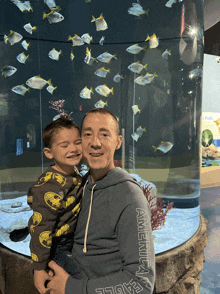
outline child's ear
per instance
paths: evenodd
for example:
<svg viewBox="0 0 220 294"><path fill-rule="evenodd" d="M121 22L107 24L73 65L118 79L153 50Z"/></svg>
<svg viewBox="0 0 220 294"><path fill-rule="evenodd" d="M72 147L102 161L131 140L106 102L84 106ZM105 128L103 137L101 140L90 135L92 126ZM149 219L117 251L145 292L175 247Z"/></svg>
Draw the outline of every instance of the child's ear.
<svg viewBox="0 0 220 294"><path fill-rule="evenodd" d="M43 150L45 156L49 159L53 159L53 154L52 156L50 148L45 147Z"/></svg>

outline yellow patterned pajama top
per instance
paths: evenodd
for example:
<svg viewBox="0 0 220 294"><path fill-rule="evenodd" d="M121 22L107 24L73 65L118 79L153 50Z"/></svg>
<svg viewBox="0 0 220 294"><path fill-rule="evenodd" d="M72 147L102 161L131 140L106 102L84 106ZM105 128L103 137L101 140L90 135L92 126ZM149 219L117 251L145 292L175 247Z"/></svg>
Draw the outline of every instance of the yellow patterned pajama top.
<svg viewBox="0 0 220 294"><path fill-rule="evenodd" d="M78 215L81 208L82 192L83 186L81 177L77 171L70 175L64 174L54 169L51 165L28 190L27 202L33 210L33 214L29 220L28 225L29 231L31 235L30 247L31 253L31 257L33 261L33 269L37 270L41 270L45 269L50 255L50 251L52 244L52 237L60 237L74 232Z"/></svg>

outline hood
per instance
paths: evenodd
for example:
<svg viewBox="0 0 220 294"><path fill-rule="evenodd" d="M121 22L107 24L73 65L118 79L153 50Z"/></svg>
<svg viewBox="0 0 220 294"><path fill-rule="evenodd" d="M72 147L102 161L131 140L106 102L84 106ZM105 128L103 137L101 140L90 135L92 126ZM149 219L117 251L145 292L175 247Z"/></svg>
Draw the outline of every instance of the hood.
<svg viewBox="0 0 220 294"><path fill-rule="evenodd" d="M99 180L94 183L91 182L91 178L90 175L88 176L86 186L87 184L87 189L92 190L95 184L95 188L93 189L97 190L104 189L110 186L113 186L126 181L130 181L136 184L140 187L140 186L135 178L133 178L130 174L119 167L115 167L115 168L109 171L103 178Z"/></svg>

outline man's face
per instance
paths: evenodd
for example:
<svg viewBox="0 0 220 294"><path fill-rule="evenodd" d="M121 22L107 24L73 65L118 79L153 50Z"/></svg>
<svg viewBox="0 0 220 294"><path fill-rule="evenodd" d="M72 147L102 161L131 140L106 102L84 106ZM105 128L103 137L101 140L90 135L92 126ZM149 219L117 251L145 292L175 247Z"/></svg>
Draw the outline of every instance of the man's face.
<svg viewBox="0 0 220 294"><path fill-rule="evenodd" d="M98 171L102 170L105 171L105 175L109 171L114 168L114 154L115 150L120 148L122 140L121 136L117 135L116 123L114 119L111 115L107 114L94 113L90 113L85 117L82 127L82 145L83 155L87 161L92 171Z"/></svg>

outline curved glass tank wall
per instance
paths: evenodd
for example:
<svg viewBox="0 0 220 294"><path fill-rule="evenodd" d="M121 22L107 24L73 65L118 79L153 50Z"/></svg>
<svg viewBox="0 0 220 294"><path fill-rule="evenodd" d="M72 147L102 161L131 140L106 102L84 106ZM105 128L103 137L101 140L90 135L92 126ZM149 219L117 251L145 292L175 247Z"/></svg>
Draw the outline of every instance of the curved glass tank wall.
<svg viewBox="0 0 220 294"><path fill-rule="evenodd" d="M174 209L169 212L165 225L159 230L154 231L156 253L162 252L177 246L189 239L198 230L200 215L199 199L200 191L200 152L201 82L203 59L203 0L168 1L164 0L144 1L93 0L89 1L81 0L30 0L24 5L22 1L0 1L0 32L1 36L0 49L0 65L2 72L0 87L0 130L1 134L0 147L1 152L0 173L1 187L0 185L1 242L12 249L28 254L28 236L19 241L7 236L7 231L22 229L24 231L31 213L27 206L25 196L29 187L51 163L42 154L43 145L41 139L42 130L59 113L50 107L50 101L65 100L63 107L79 126L85 113L92 109L97 102L103 107L107 108L118 118L124 141L123 147L115 152L115 159L122 161L122 167L138 178L156 185L157 195L167 203L172 201ZM26 81L36 75L47 81L51 80L53 87L57 87L52 94L47 90L48 83L41 90L28 87ZM87 33L93 37L92 43L72 47L75 34L81 36ZM94 89L90 99L81 98L80 93L85 87ZM113 55L109 63L100 54L107 52ZM24 87L17 87L14 92L11 88L23 85L30 90L23 95ZM47 56L54 47L58 53L52 51L52 58L60 57L58 61ZM102 75L106 73L106 77L101 77L94 73L99 69ZM19 33L23 38L19 41L18 35L9 31ZM94 90L101 85L101 93ZM99 95L110 91L107 97ZM29 45L25 50L25 40ZM25 242L26 250L21 249ZM37 28L32 31L31 26ZM2 221L8 219L7 224Z"/></svg>

